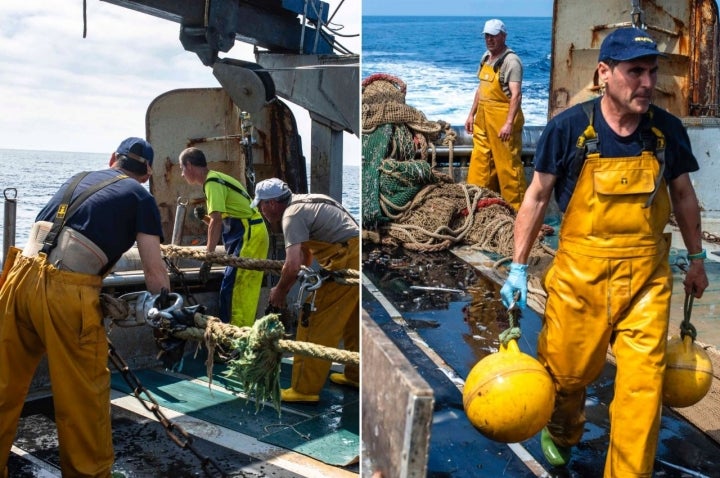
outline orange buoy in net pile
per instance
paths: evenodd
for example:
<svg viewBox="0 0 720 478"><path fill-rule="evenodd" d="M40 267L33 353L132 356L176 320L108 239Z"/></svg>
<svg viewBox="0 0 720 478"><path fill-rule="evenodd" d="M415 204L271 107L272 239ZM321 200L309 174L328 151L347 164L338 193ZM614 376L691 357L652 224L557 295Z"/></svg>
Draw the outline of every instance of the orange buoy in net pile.
<svg viewBox="0 0 720 478"><path fill-rule="evenodd" d="M713 368L712 363L706 351L694 342L696 335L696 329L689 323L692 304L692 296L688 294L685 300L685 319L681 325L681 337L672 337L668 342L666 350L666 357L667 361L663 386L663 405L679 408L691 406L700 401L708 392L711 386L713 377Z"/></svg>
<svg viewBox="0 0 720 478"><path fill-rule="evenodd" d="M485 436L495 441L507 443L517 443L532 437L546 425L552 413L555 399L555 390L553 382L548 372L536 359L520 351L516 339L510 339L507 344L503 344L498 352L486 356L471 369L463 388L463 402L465 413L472 424Z"/></svg>

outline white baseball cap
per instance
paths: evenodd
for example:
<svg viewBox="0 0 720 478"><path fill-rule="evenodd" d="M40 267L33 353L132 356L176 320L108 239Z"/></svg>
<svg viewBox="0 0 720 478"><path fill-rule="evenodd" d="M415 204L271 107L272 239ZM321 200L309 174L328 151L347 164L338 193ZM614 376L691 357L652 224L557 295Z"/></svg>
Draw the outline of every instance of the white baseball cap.
<svg viewBox="0 0 720 478"><path fill-rule="evenodd" d="M496 35L500 33L507 33L505 25L501 20L497 19L491 19L486 22L483 30L483 34Z"/></svg>
<svg viewBox="0 0 720 478"><path fill-rule="evenodd" d="M265 200L276 199L291 194L291 191L285 182L277 178L271 178L259 182L255 188L255 197L251 204L251 207L255 208L261 200Z"/></svg>

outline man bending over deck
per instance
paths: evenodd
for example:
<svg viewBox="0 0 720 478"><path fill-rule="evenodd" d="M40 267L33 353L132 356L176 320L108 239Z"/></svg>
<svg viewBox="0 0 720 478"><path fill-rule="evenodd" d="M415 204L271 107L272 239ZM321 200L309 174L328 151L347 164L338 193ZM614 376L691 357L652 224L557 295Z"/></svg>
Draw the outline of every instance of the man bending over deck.
<svg viewBox="0 0 720 478"><path fill-rule="evenodd" d="M270 290L269 304L282 309L286 306L286 296L296 281L302 266L310 266L314 258L324 270L337 271L348 269L359 270L359 230L357 222L341 204L328 196L317 194L293 194L285 182L276 177L257 183L254 204L258 206L265 217L272 224L281 223L284 237L286 257L278 284ZM325 281L317 291L315 301L316 311L302 310L300 317L296 340L314 343L335 348L343 341L345 349L355 352L359 351L359 286L339 284L333 281ZM281 390L281 400L288 402L317 402L331 366L330 362L326 360L295 355L293 365L291 388ZM359 387L359 366L346 365L343 373L330 374L330 380L337 384Z"/></svg>
<svg viewBox="0 0 720 478"><path fill-rule="evenodd" d="M7 476L7 462L26 395L35 371L43 355L47 353L60 449L60 467L64 477L109 477L114 459L111 430L110 401L110 373L108 367L108 345L99 298L103 277L130 247L137 242L148 291L155 294L171 287L161 252L162 231L159 210L154 198L142 185L152 174L153 148L142 138L127 138L110 157L110 168L76 175L65 183L38 214L27 245L10 270L0 291L0 472Z"/></svg>

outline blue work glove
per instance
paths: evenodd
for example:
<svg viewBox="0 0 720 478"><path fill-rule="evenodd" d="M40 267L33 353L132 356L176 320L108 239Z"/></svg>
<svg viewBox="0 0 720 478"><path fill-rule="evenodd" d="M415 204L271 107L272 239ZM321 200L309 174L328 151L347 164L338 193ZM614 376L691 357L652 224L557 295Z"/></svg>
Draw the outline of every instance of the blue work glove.
<svg viewBox="0 0 720 478"><path fill-rule="evenodd" d="M512 262L510 266L509 274L503 286L500 291L501 298L504 305L508 308L513 303L516 292L520 292L520 297L517 303L518 306L522 308L526 307L528 290L527 283L528 279L527 274L527 265Z"/></svg>

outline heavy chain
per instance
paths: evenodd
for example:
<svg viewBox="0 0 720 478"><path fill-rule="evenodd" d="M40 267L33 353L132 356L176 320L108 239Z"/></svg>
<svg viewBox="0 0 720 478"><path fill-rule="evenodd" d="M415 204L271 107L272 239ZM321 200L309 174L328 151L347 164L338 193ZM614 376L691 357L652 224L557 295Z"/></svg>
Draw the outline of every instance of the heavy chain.
<svg viewBox="0 0 720 478"><path fill-rule="evenodd" d="M702 239L706 241L711 243L720 244L720 236L707 231L702 231L701 236L702 234ZM673 214L670 218L669 223L673 226L678 227L677 222Z"/></svg>
<svg viewBox="0 0 720 478"><path fill-rule="evenodd" d="M169 420L161 411L160 406L147 389L142 384L139 379L130 369L124 360L119 356L112 343L108 339L109 349L109 357L114 366L121 374L123 378L133 392L134 396L138 399L145 409L153 413L163 427L166 433L171 440L182 449L186 449L193 453L200 461L202 468L209 476L213 476L211 469L216 471L218 476L224 478L229 477L213 459L202 454L193 444L193 437L188 433L179 425ZM146 398L147 402L142 398L143 394Z"/></svg>
<svg viewBox="0 0 720 478"><path fill-rule="evenodd" d="M720 236L714 234L706 231L702 231L702 236L705 241L717 244L720 244Z"/></svg>
<svg viewBox="0 0 720 478"><path fill-rule="evenodd" d="M163 259L168 269L172 275L178 279L180 283L180 287L184 293L187 301L191 305L196 305L197 301L191 293L188 286L187 282L185 280L185 274L176 266L174 262L170 260L167 256L163 256Z"/></svg>

